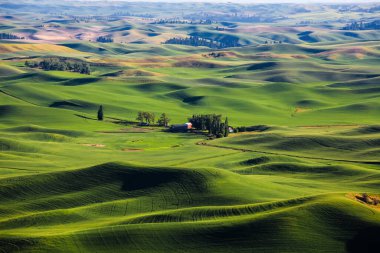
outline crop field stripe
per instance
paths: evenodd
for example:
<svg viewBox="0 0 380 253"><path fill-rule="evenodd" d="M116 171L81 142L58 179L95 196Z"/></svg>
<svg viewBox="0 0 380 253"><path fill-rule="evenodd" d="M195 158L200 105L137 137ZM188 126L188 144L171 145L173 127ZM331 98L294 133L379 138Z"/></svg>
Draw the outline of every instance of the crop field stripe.
<svg viewBox="0 0 380 253"><path fill-rule="evenodd" d="M196 145L213 147L216 148L226 149L239 151L244 152L249 152L265 154L275 155L291 157L297 158L301 158L315 160L333 161L338 162L356 163L361 164L370 164L379 165L380 161L367 161L351 160L339 159L325 158L319 157L303 156L291 154L280 153L265 151L261 151L243 148L239 148L226 146L212 144L208 143L205 141L201 141L196 143Z"/></svg>

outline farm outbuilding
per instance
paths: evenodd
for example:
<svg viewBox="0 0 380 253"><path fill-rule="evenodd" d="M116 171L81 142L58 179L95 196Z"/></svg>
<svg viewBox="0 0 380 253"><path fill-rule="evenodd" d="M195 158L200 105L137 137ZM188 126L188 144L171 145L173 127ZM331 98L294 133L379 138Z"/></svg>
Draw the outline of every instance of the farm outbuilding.
<svg viewBox="0 0 380 253"><path fill-rule="evenodd" d="M170 131L175 132L187 132L188 130L192 128L192 123L186 123L184 124L175 124L170 127Z"/></svg>

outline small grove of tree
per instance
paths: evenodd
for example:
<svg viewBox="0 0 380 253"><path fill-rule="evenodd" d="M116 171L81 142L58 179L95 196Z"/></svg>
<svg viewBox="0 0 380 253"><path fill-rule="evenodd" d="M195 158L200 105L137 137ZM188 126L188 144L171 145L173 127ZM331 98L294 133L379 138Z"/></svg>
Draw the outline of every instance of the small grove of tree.
<svg viewBox="0 0 380 253"><path fill-rule="evenodd" d="M0 33L0 39L24 39L24 37L20 37L16 35L9 33Z"/></svg>
<svg viewBox="0 0 380 253"><path fill-rule="evenodd" d="M96 38L97 43L98 42L105 43L110 43L114 42L113 38L110 36L100 36Z"/></svg>
<svg viewBox="0 0 380 253"><path fill-rule="evenodd" d="M66 71L77 72L83 74L88 74L88 76L91 72L89 64L81 61L67 60L63 58L49 58L43 60L39 62L33 61L27 61L25 62L25 66L33 68L40 68L47 71L52 70Z"/></svg>
<svg viewBox="0 0 380 253"><path fill-rule="evenodd" d="M189 118L189 122L192 123L193 128L195 128L201 130L207 130L209 134L214 135L218 137L221 137L228 136L228 121L227 117L224 123L223 123L221 119L222 117L221 115L211 114L207 114L205 115L193 115L192 118Z"/></svg>
<svg viewBox="0 0 380 253"><path fill-rule="evenodd" d="M137 115L136 121L137 120L141 123L145 122L146 123L154 123L155 121L155 114L153 113L141 111L139 111Z"/></svg>
<svg viewBox="0 0 380 253"><path fill-rule="evenodd" d="M269 41L267 40L263 43L266 44L282 44L282 43L281 39L280 41L276 41L275 40L273 41Z"/></svg>
<svg viewBox="0 0 380 253"><path fill-rule="evenodd" d="M159 126L162 126L167 127L170 121L170 120L166 114L167 113L162 113L160 117L157 122Z"/></svg>
<svg viewBox="0 0 380 253"><path fill-rule="evenodd" d="M101 106L100 104L97 114L97 119L100 121L102 121L104 117L103 108L102 104Z"/></svg>
<svg viewBox="0 0 380 253"><path fill-rule="evenodd" d="M380 28L380 20L375 20L377 21L374 21L366 23L362 21L358 22L352 22L351 24L347 24L346 26L341 29L346 30L379 30Z"/></svg>
<svg viewBox="0 0 380 253"><path fill-rule="evenodd" d="M241 45L238 42L239 38L231 36L218 40L202 38L197 36L189 36L191 37L183 38L172 38L164 42L164 44L178 44L182 45L199 46L203 46L211 48L217 48L236 47Z"/></svg>
<svg viewBox="0 0 380 253"><path fill-rule="evenodd" d="M156 20L150 24L203 24L208 25L212 24L212 20L208 19L202 20L202 19L197 21L193 20L187 21L189 20L183 20L176 18L172 18L168 19L162 19Z"/></svg>

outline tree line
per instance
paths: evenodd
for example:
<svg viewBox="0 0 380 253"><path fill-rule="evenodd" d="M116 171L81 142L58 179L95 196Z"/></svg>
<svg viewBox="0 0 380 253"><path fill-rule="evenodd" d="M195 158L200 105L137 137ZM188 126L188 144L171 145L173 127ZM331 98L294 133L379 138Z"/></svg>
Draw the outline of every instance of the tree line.
<svg viewBox="0 0 380 253"><path fill-rule="evenodd" d="M100 36L96 38L96 42L105 43L110 43L114 42L113 38L110 36Z"/></svg>
<svg viewBox="0 0 380 253"><path fill-rule="evenodd" d="M352 22L351 24L347 24L344 28L343 26L343 30L379 30L380 28L380 20L376 20L376 21L366 23L362 21L360 22Z"/></svg>
<svg viewBox="0 0 380 253"><path fill-rule="evenodd" d="M270 44L282 44L283 42L281 40L277 41L276 40L270 41L267 40L263 43L267 45Z"/></svg>
<svg viewBox="0 0 380 253"><path fill-rule="evenodd" d="M0 39L24 39L24 37L20 37L16 35L9 33L0 33Z"/></svg>
<svg viewBox="0 0 380 253"><path fill-rule="evenodd" d="M192 13L184 16L183 18L193 20L204 19L208 19L212 21L213 22L219 22L223 21L228 22L236 22L259 23L272 23L283 20L287 19L287 17L282 15L267 15L257 14L259 15L240 14L236 13L236 12L232 14L222 13L219 14L215 13L200 12L198 13Z"/></svg>
<svg viewBox="0 0 380 253"><path fill-rule="evenodd" d="M71 21L74 22L78 23L83 22L88 23L94 21L108 21L110 22L117 21L120 19L113 17L111 16L113 15L107 16L90 16L92 15L87 16L83 16L69 15L68 17L73 20Z"/></svg>
<svg viewBox="0 0 380 253"><path fill-rule="evenodd" d="M35 61L27 61L25 62L25 66L32 68L39 68L47 71L52 70L66 71L75 72L83 74L88 74L88 76L91 72L89 64L85 62L80 61L68 60L60 58L49 58L43 60L39 62Z"/></svg>
<svg viewBox="0 0 380 253"><path fill-rule="evenodd" d="M154 113L143 111L139 111L137 114L136 120L138 120L140 124L146 123L144 124L150 124L155 123L155 119L156 117ZM166 113L162 113L158 119L157 120L157 124L160 126L168 127L170 120ZM104 112L103 105L100 105L97 112L97 118L100 122L101 121L104 119Z"/></svg>
<svg viewBox="0 0 380 253"><path fill-rule="evenodd" d="M150 112L140 111L137 114L136 121L137 119L140 123L144 123L144 122L148 124L154 123L155 119L155 114Z"/></svg>
<svg viewBox="0 0 380 253"><path fill-rule="evenodd" d="M174 19L158 19L160 20L156 20L150 24L203 24L208 25L212 24L212 20L208 19L195 21L196 20L189 20L191 21L186 20Z"/></svg>
<svg viewBox="0 0 380 253"><path fill-rule="evenodd" d="M164 44L177 44L181 45L198 46L203 46L216 49L231 47L236 47L241 45L238 42L238 38L232 37L226 38L219 40L202 38L197 36L189 36L191 37L181 38L172 38L165 41Z"/></svg>
<svg viewBox="0 0 380 253"><path fill-rule="evenodd" d="M223 122L222 115L212 114L200 114L198 115L194 115L188 120L192 124L192 128L203 131L208 131L208 134L214 136L218 138L224 137L228 137L230 129L227 116ZM137 114L136 120L138 120L140 124L147 124L155 123L155 114L150 112L143 111L139 111ZM157 125L167 127L170 121L166 113L162 113L157 121ZM104 118L103 106L101 104L97 113L97 119L101 122ZM244 131L242 128L241 130L246 132L246 128L244 126Z"/></svg>
<svg viewBox="0 0 380 253"><path fill-rule="evenodd" d="M111 17L127 17L125 16L133 17L150 18L154 18L154 15L147 13L135 13L120 11L121 12L116 12L112 14L111 13Z"/></svg>
<svg viewBox="0 0 380 253"><path fill-rule="evenodd" d="M199 115L193 115L190 119L189 117L189 122L192 123L192 127L196 129L204 131L207 130L209 134L214 135L217 137L227 137L229 133L229 129L228 118L226 117L224 122L222 122L222 115L210 114L201 115L203 114Z"/></svg>
<svg viewBox="0 0 380 253"><path fill-rule="evenodd" d="M141 123L139 124L146 122L144 123L150 124L155 122L155 119L156 117L154 113L143 111L139 111L137 114L136 120L137 120ZM167 127L170 121L166 113L162 113L158 119L157 122L158 125L161 126Z"/></svg>

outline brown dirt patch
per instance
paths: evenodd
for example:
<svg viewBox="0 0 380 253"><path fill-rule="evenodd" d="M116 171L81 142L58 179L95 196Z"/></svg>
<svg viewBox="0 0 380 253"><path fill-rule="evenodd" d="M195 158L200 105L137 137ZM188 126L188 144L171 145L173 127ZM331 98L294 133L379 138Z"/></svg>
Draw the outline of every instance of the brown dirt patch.
<svg viewBox="0 0 380 253"><path fill-rule="evenodd" d="M311 110L311 109L299 107L296 107L295 112L296 113L301 113L306 112L310 110Z"/></svg>
<svg viewBox="0 0 380 253"><path fill-rule="evenodd" d="M107 145L101 144L80 144L83 146L94 147L98 148L102 148L106 146Z"/></svg>
<svg viewBox="0 0 380 253"><path fill-rule="evenodd" d="M44 52L48 52L69 53L79 53L79 51L63 46L48 44L1 44L0 47L0 53L12 53L22 51Z"/></svg>
<svg viewBox="0 0 380 253"><path fill-rule="evenodd" d="M127 152L143 152L144 150L143 149L131 148L126 148L122 149L122 151Z"/></svg>
<svg viewBox="0 0 380 253"><path fill-rule="evenodd" d="M368 48L360 46L354 46L352 47L345 47L337 49L331 50L316 54L318 56L326 57L332 59L336 59L345 56L345 57L350 56L358 59L362 59L367 56L371 56L378 57L379 55L378 53Z"/></svg>
<svg viewBox="0 0 380 253"><path fill-rule="evenodd" d="M364 196L364 194L358 193L349 193L345 196L353 200L360 202L360 203L372 208L380 211L380 195L378 194L365 194L368 196Z"/></svg>

